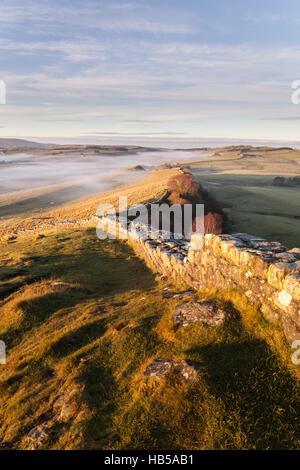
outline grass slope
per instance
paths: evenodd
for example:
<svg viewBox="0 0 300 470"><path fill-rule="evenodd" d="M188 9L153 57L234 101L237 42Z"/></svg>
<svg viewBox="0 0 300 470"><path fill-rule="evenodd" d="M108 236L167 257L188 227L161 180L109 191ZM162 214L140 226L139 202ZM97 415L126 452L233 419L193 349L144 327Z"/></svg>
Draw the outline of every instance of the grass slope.
<svg viewBox="0 0 300 470"><path fill-rule="evenodd" d="M126 186L122 186L121 181L116 181L115 186L112 190L83 197L78 197L78 190L74 195L75 199L71 200L67 202L58 204L59 207L52 206L50 203L53 199L53 192L67 191L72 190L72 185L54 185L25 191L21 191L0 195L0 236L5 234L19 232L20 230L35 227L50 222L54 222L68 220L80 220L84 218L91 217L95 215L100 204L113 204L117 210L119 202L119 196L127 196L128 206L138 203L148 203L160 197L164 191L170 178L179 172L177 168L154 171L146 174L138 181L130 184L130 175L126 175L127 181Z"/></svg>
<svg viewBox="0 0 300 470"><path fill-rule="evenodd" d="M300 190L292 188L283 188L252 186L243 187L239 186L226 186L226 187L210 189L215 198L220 201L224 209L232 223L231 231L251 233L270 240L277 240L291 248L296 246L300 246Z"/></svg>
<svg viewBox="0 0 300 470"><path fill-rule="evenodd" d="M297 369L290 362L291 351L284 339L280 328L265 323L258 310L249 304L245 298L236 292L200 291L194 298L210 297L231 313L231 319L222 327L215 329L196 324L174 332L171 312L179 299L163 299L161 293L167 283L155 278L143 262L136 257L128 245L115 240L98 241L94 230L80 229L66 232L48 234L44 237L22 238L2 245L0 260L2 266L0 292L1 299L0 338L7 343L8 364L0 366L0 438L3 448L32 448L26 436L37 424L47 426L52 431L39 448L65 449L294 449L299 446L297 420L300 405L297 396ZM142 378L142 372L153 358L188 359L201 364L197 384L189 385L174 373L161 380Z"/></svg>
<svg viewBox="0 0 300 470"><path fill-rule="evenodd" d="M271 185L273 177L252 175L239 175L225 174L201 175L197 170L196 175L200 182L207 188L210 193L220 204L228 216L231 233L238 232L244 232L263 237L271 241L277 240L291 248L300 246L300 188L276 187Z"/></svg>
<svg viewBox="0 0 300 470"><path fill-rule="evenodd" d="M300 188L284 188L271 186L275 176L295 176L299 174L300 156L300 151L281 149L253 149L240 150L236 149L218 149L215 155L208 159L195 161L190 163L192 172L199 180L224 207L228 214L232 232L241 232L252 233L270 240L278 240L289 247L300 246L300 214L299 210L300 204Z"/></svg>

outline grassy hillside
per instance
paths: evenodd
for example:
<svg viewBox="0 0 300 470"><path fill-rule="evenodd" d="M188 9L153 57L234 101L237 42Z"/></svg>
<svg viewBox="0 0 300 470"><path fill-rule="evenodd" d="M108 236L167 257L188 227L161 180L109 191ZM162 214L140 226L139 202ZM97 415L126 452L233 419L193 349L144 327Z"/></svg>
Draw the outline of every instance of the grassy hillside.
<svg viewBox="0 0 300 470"><path fill-rule="evenodd" d="M251 233L273 241L277 240L291 248L296 246L300 246L300 188L276 187L267 184L266 186L251 184L243 184L241 179L241 183L216 186L212 184L208 184L209 191L221 204L231 222L231 231ZM214 177L213 181L222 179Z"/></svg>
<svg viewBox="0 0 300 470"><path fill-rule="evenodd" d="M100 203L117 204L119 195L128 196L128 205L155 200L164 192L170 177L178 173L176 169L154 171L134 184L105 193L82 198L56 208L41 205L41 210L31 213L31 198L47 197L47 188L32 194L14 194L0 200L1 208L10 207L7 215L3 215L0 233L0 339L6 342L8 356L6 365L0 365L0 448L36 449L299 449L299 401L298 397L299 369L291 363L292 350L285 340L281 328L267 323L257 309L249 304L246 297L234 291L203 290L194 294L194 299L212 299L230 314L230 318L222 327L210 328L197 323L175 331L171 312L182 300L162 297L164 289L182 291L186 286L173 286L161 277L156 277L126 244L116 240L98 241L94 228L85 228L75 224L63 229L59 222L80 221L94 215ZM284 158L291 175L296 171L298 154L283 150L281 154L258 156L259 172L251 169L252 162L257 165L256 157L247 157L231 152L215 156L213 160L191 163L193 172L223 205L231 220L233 230L250 232L298 246L299 220L295 218L299 212L299 190L269 186L274 174L274 161L278 161L278 172L282 171ZM143 377L144 369L157 357L176 361L191 360L200 366L197 383L190 384L174 372L161 379ZM269 168L273 157L273 171Z"/></svg>
<svg viewBox="0 0 300 470"><path fill-rule="evenodd" d="M53 233L2 243L0 261L2 267L0 291L1 301L0 336L7 344L8 362L0 367L0 408L0 441L3 448L101 449L293 449L297 447L299 404L297 400L297 373L290 360L291 352L283 337L281 330L264 322L259 312L235 292L201 291L194 298L212 298L232 315L224 326L214 329L195 324L175 332L171 316L173 308L179 303L178 299L164 299L161 294L167 283L154 275L134 254L128 245L115 240L99 242L93 229L79 229ZM200 364L199 380L191 386L173 372L163 379L146 379L141 375L153 358L188 359ZM44 436L34 440L27 437L36 426L42 426Z"/></svg>
<svg viewBox="0 0 300 470"><path fill-rule="evenodd" d="M117 209L119 202L119 196L126 196L128 201L128 206L138 203L146 203L157 199L164 191L167 186L168 180L174 175L178 173L178 168L153 171L133 183L129 184L128 179L125 187L120 181L116 181L116 186L112 190L83 197L79 197L77 192L74 200L70 200L66 203L61 203L58 208L50 204L53 194L53 189L56 191L68 191L68 185L54 185L30 190L22 191L0 195L0 236L4 234L18 232L21 230L59 221L74 220L80 221L84 218L92 217L96 214L99 204L113 204ZM33 207L40 207L34 210Z"/></svg>
<svg viewBox="0 0 300 470"><path fill-rule="evenodd" d="M278 150L265 151L253 150L240 153L236 152L218 152L211 160L192 162L191 167L192 171L197 178L221 204L228 216L231 232L241 232L252 233L272 241L277 240L291 248L300 245L300 188L281 187L271 186L275 176L294 176L299 173L300 157L300 151Z"/></svg>

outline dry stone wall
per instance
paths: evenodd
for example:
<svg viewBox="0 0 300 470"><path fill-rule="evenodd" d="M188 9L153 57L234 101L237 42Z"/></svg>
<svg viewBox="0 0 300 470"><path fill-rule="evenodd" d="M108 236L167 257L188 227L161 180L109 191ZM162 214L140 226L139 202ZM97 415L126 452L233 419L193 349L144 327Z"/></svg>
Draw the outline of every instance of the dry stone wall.
<svg viewBox="0 0 300 470"><path fill-rule="evenodd" d="M170 234L162 231L156 231L156 239L150 238L151 227L133 224L129 227L126 218L119 217L117 221L117 236L123 239L127 238L139 256L144 259L150 268L154 271L173 278L178 282L182 282L196 289L211 286L222 290L236 289L246 294L250 301L260 306L262 313L266 319L272 322L281 322L287 339L291 343L295 340L300 339L300 249L296 248L289 250L277 242L269 242L261 238L243 233L239 233L232 235L216 235L208 234L204 236L194 234L190 240L170 240ZM116 218L109 215L101 219L101 223L105 225L108 232L115 233Z"/></svg>

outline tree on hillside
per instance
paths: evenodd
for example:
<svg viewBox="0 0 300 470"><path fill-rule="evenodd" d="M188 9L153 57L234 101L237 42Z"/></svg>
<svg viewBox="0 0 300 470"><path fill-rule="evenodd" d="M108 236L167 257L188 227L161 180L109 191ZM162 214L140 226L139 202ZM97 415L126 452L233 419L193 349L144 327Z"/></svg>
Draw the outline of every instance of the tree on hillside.
<svg viewBox="0 0 300 470"><path fill-rule="evenodd" d="M173 193L172 191L168 197L168 200L171 205L176 204L182 205L186 204L190 204L190 201L183 197L182 197L180 193L173 191Z"/></svg>
<svg viewBox="0 0 300 470"><path fill-rule="evenodd" d="M209 234L222 234L223 232L223 218L221 214L209 212L209 213L204 216L204 233ZM192 232L194 233L196 232L197 222L197 218L194 218L192 226ZM199 225L200 227L200 222Z"/></svg>
<svg viewBox="0 0 300 470"><path fill-rule="evenodd" d="M209 212L204 218L204 223L205 233L210 234L222 234L223 224L223 219L222 214Z"/></svg>
<svg viewBox="0 0 300 470"><path fill-rule="evenodd" d="M294 184L299 185L300 185L300 175L297 175L293 177Z"/></svg>
<svg viewBox="0 0 300 470"><path fill-rule="evenodd" d="M171 193L174 192L179 194L180 196L194 198L199 195L201 187L200 185L191 174L187 173L183 173L185 174L176 175L171 178L168 183L168 188Z"/></svg>
<svg viewBox="0 0 300 470"><path fill-rule="evenodd" d="M286 182L284 177L278 176L276 176L273 180L273 184L277 186L281 186L285 185Z"/></svg>

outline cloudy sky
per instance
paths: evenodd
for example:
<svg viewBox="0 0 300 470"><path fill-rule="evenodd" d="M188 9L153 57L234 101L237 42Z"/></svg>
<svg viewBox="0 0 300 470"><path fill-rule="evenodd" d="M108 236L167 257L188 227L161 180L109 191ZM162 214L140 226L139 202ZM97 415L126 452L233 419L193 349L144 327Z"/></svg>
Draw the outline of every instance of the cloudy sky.
<svg viewBox="0 0 300 470"><path fill-rule="evenodd" d="M300 0L153 0L0 0L0 79L5 82L7 90L7 105L0 105L0 137L27 137L51 141L114 142L150 142L155 139L173 141L206 138L273 139L300 141L300 106L291 103L291 83L300 78Z"/></svg>

